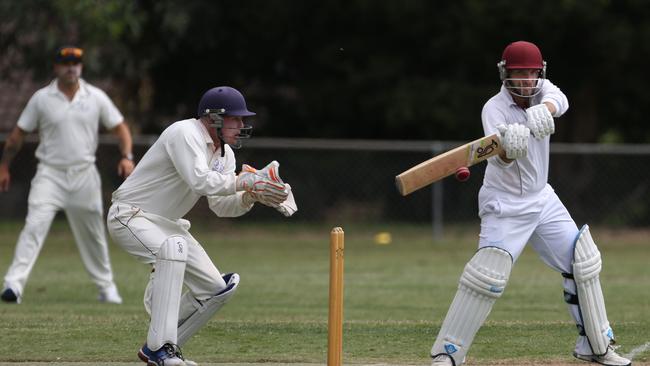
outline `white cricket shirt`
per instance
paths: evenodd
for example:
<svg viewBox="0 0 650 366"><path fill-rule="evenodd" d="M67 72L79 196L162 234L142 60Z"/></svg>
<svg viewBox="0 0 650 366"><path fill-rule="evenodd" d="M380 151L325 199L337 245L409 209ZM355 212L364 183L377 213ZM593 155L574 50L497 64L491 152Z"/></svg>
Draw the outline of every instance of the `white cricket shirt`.
<svg viewBox="0 0 650 366"><path fill-rule="evenodd" d="M231 147L225 144L225 155L221 157L220 148L215 146L205 126L197 119L189 119L172 123L160 136L138 163L132 173L112 195L112 201L135 206L145 211L173 220L181 218L193 207L201 196L208 196L210 208L218 215L224 217L240 216L248 211L252 206L244 207L241 198L241 192L236 192L235 157Z"/></svg>
<svg viewBox="0 0 650 366"><path fill-rule="evenodd" d="M548 178L550 143L550 135L538 141L531 135L529 139L527 156L516 160L510 163L505 163L500 157L496 156L489 159L484 178L483 187L488 189L507 193L517 196L533 195L541 191L546 186ZM502 85L499 93L486 102L482 111L482 121L484 132L487 136L498 132L497 125L518 123L525 125L527 120L526 111L516 104L507 89ZM543 83L541 92L531 99L531 106L547 102L551 102L557 110L553 117L559 117L567 111L569 106L568 99L560 89L547 79Z"/></svg>
<svg viewBox="0 0 650 366"><path fill-rule="evenodd" d="M125 119L110 99L103 91L80 79L78 90L71 101L59 90L56 79L47 86L38 90L30 99L17 122L18 127L27 132L32 132L37 129L40 141L35 154L41 163L60 168L66 168L95 162L95 155L98 144L99 122L108 129L113 129Z"/></svg>

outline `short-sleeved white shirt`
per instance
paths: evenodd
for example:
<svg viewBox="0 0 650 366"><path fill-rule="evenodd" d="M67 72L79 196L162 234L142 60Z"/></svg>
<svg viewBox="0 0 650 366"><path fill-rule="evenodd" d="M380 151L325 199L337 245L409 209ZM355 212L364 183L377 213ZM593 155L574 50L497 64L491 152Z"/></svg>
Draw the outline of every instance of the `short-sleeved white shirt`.
<svg viewBox="0 0 650 366"><path fill-rule="evenodd" d="M102 90L89 84L83 80L79 80L80 87L71 101L59 90L56 78L47 86L38 90L31 98L22 113L17 123L18 127L27 132L38 131L40 141L36 152L36 156L40 162L52 166L65 168L95 162L95 155L98 144L99 122L108 129L112 129L125 120L122 115L110 99Z"/></svg>
<svg viewBox="0 0 650 366"><path fill-rule="evenodd" d="M496 191L502 192L521 197L538 193L547 185L548 177L550 142L550 136L537 140L531 134L529 138L527 156L508 163L503 162L500 157L496 156L489 159L484 178L483 187ZM494 96L484 105L482 113L482 121L485 134L487 136L498 132L497 125L502 124L506 125L517 123L525 125L527 120L526 111L516 104L508 90L502 85L500 92ZM547 79L545 80L540 93L531 99L531 106L550 101L556 109L555 118L564 114L569 108L568 99L560 89Z"/></svg>
<svg viewBox="0 0 650 366"><path fill-rule="evenodd" d="M241 192L236 192L235 156L230 146L226 145L223 158L219 148L215 146L202 122L195 118L175 122L166 129L140 160L132 173L113 194L112 201L135 206L145 211L173 220L181 218L194 206L201 196L207 196L212 210L220 216L232 217L241 215L250 210L250 206L245 207L242 203Z"/></svg>

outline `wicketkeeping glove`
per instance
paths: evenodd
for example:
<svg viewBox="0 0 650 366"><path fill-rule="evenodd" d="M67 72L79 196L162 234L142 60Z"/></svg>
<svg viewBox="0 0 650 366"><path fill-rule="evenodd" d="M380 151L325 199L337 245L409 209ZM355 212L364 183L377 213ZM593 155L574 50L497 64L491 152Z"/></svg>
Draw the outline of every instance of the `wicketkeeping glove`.
<svg viewBox="0 0 650 366"><path fill-rule="evenodd" d="M272 207L276 207L287 199L288 191L285 185L280 178L278 172L279 164L277 161L273 161L262 170L258 170L246 164L243 164L241 173L237 176L236 191L245 191L246 201L252 199L256 201Z"/></svg>
<svg viewBox="0 0 650 366"><path fill-rule="evenodd" d="M501 141L507 157L509 159L515 159L524 157L527 155L528 143L530 133L530 129L522 124L515 123L508 125L498 125L497 128L501 135Z"/></svg>
<svg viewBox="0 0 650 366"><path fill-rule="evenodd" d="M541 139L554 133L555 129L553 117L548 108L544 103L542 103L526 109L527 119L527 125L530 129L536 139Z"/></svg>
<svg viewBox="0 0 650 366"><path fill-rule="evenodd" d="M286 200L282 203L275 208L286 217L290 217L298 210L297 205L295 199L291 190L291 187L287 182L286 187L288 192L288 196Z"/></svg>

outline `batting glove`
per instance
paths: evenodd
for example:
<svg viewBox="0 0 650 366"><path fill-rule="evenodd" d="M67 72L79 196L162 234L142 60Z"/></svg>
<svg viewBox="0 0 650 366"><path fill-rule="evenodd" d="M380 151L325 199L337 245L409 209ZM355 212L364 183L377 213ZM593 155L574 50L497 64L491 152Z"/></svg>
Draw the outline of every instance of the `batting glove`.
<svg viewBox="0 0 650 366"><path fill-rule="evenodd" d="M543 102L542 104L536 105L526 109L527 119L527 125L530 129L536 139L542 139L554 133L555 129L554 121L553 117L548 108Z"/></svg>
<svg viewBox="0 0 650 366"><path fill-rule="evenodd" d="M513 160L527 156L528 142L530 133L530 129L522 124L515 123L508 125L498 125L497 128L502 136L501 141L504 149L506 153L506 157Z"/></svg>

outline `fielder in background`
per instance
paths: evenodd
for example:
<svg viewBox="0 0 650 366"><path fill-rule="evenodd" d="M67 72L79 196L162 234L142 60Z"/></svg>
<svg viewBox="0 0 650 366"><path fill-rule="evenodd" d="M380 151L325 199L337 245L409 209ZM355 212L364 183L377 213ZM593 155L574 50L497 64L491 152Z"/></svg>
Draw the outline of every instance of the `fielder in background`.
<svg viewBox="0 0 650 366"><path fill-rule="evenodd" d="M26 134L38 130L40 140L35 154L39 161L36 174L32 180L28 201L28 211L25 225L19 236L13 260L4 278L4 287L0 297L4 302L20 303L27 280L42 247L54 217L60 209L65 212L86 269L99 289L99 301L120 304L122 300L115 285L108 252L103 214L100 176L95 164L99 127L100 123L117 136L122 157L118 164L117 171L120 176L127 177L134 168L131 135L122 115L104 92L81 79L83 50L76 47L62 47L56 51L54 69L57 78L47 86L39 90L32 96L6 142L0 164L0 192L8 191L10 184L10 164L22 146Z"/></svg>
<svg viewBox="0 0 650 366"><path fill-rule="evenodd" d="M185 360L180 349L231 297L238 287L239 277L236 273L221 274L199 242L189 233L190 223L183 218L202 196L206 196L211 210L219 217L238 217L248 212L256 202L275 208L287 217L292 215L297 209L290 186L282 182L278 173L279 164L274 161L260 171L244 164L239 175L235 174L236 161L232 147L240 147L242 139L250 136L251 127L243 124L243 117L252 116L241 93L230 87L223 86L209 89L200 100L196 118L178 121L169 126L145 154L132 174L113 194L113 202L108 215L108 229L113 239L128 252L141 261L154 266L144 297L145 308L150 315L150 324L146 342L138 352L139 358L150 365L196 365L191 361ZM184 284L187 291L182 293Z"/></svg>
<svg viewBox="0 0 650 366"><path fill-rule="evenodd" d="M599 252L592 239L587 224L580 230L548 182L550 135L554 133L554 118L563 115L568 109L567 97L555 85L545 78L546 64L537 45L519 40L507 46L498 65L502 86L500 92L486 103L482 112L482 121L485 134L501 133L504 153L489 159L479 197L479 215L481 222L478 250L464 268L457 291L431 351L432 365L458 366L462 364L476 334L488 315L494 303L503 293L514 263L529 242L545 263L563 276L564 297L579 332L573 355L577 358L605 365L631 365L630 361L615 352L613 333L608 321L599 280L601 261Z"/></svg>

